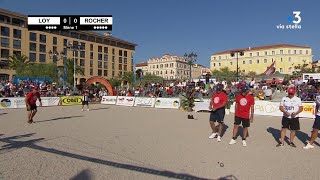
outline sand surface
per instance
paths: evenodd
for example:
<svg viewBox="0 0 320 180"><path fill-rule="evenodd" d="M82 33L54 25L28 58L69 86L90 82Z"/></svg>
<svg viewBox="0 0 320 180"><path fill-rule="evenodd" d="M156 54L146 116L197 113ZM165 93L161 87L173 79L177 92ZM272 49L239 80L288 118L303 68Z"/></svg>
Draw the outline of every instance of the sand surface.
<svg viewBox="0 0 320 180"><path fill-rule="evenodd" d="M320 179L320 148L317 144L315 149L309 150L302 149L311 131L313 120L300 119L301 129L295 142L298 147L294 148L287 145L281 149L275 147L280 134L281 121L279 117L268 117L256 116L254 122L249 130L250 136L247 140L248 147L243 147L239 137L236 145L227 145L232 137L233 121L233 114L227 115L225 119L227 128L221 142L207 139L211 132L208 121L209 113L195 113L196 120L187 119L187 112L176 110L125 107L102 105L92 105L92 111L82 112L79 106L65 107L52 107L40 108L35 119L36 123L30 125L26 123L26 111L22 109L12 109L0 110L0 179L79 179L138 179L166 179L170 178L187 179L217 179L221 178L232 179Z"/></svg>

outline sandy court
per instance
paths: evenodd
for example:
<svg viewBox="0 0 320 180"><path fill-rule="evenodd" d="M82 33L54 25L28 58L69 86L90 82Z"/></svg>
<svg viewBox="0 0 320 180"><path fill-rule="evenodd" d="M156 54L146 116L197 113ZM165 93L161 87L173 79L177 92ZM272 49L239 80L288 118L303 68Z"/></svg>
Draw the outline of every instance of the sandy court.
<svg viewBox="0 0 320 180"><path fill-rule="evenodd" d="M9 179L135 179L166 179L170 178L187 179L217 179L221 178L248 179L320 179L319 162L320 149L319 144L312 150L307 151L302 148L310 133L313 120L300 119L301 129L295 142L298 147L292 148L286 144L284 148L276 148L277 140L280 136L281 121L279 117L268 117L256 116L254 121L249 130L250 136L247 140L248 147L242 147L240 136L235 145L227 145L232 137L233 119L233 114L226 116L225 120L227 128L221 142L207 139L211 132L208 121L209 113L195 113L196 120L187 120L187 113L179 110L157 109L125 107L102 105L91 105L92 111L81 112L81 106L63 107L52 107L40 108L34 124L30 125L26 123L26 111L22 109L9 109L0 111L0 178Z"/></svg>

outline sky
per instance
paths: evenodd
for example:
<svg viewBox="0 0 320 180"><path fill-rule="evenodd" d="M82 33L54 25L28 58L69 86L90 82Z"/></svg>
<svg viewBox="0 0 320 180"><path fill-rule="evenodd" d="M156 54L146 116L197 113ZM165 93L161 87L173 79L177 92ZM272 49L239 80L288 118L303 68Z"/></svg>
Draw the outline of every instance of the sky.
<svg viewBox="0 0 320 180"><path fill-rule="evenodd" d="M307 45L313 47L313 60L320 60L320 24L318 11L320 6L320 0L310 0L306 1L300 0L244 0L240 1L236 0L127 0L56 0L52 1L44 0L0 0L0 8L6 9L28 15L113 15L113 25L112 36L137 44L136 51L134 55L134 59L135 63L146 61L150 58L155 57L160 57L165 54L176 55L182 56L186 53L196 52L198 56L197 63L209 67L210 57L213 53L229 49L252 47L264 45L279 44L284 44ZM301 29L277 29L277 24L288 25L294 24L287 19L290 17L294 19L293 11L300 11L301 23L300 21ZM99 34L104 32L97 31Z"/></svg>

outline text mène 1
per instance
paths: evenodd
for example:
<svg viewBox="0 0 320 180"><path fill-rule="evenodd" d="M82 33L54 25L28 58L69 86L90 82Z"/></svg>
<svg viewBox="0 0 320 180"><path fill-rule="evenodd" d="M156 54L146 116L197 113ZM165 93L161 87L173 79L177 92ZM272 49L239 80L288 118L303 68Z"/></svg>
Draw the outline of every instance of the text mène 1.
<svg viewBox="0 0 320 180"><path fill-rule="evenodd" d="M280 25L276 25L277 29L301 29L302 28L301 25L297 24L287 25L278 24Z"/></svg>

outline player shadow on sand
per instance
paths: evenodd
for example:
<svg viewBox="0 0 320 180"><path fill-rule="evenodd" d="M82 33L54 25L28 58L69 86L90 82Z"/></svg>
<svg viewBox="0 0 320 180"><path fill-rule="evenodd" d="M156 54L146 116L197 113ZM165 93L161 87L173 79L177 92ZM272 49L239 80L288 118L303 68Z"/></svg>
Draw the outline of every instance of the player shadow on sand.
<svg viewBox="0 0 320 180"><path fill-rule="evenodd" d="M0 117L1 115L5 115L9 113L0 113Z"/></svg>
<svg viewBox="0 0 320 180"><path fill-rule="evenodd" d="M46 120L34 121L34 123L39 123L51 121L56 121L60 120L71 119L81 117L85 117L82 115L80 116L72 116L62 117L50 119Z"/></svg>
<svg viewBox="0 0 320 180"><path fill-rule="evenodd" d="M98 108L90 109L90 111L94 111L101 110L109 109L111 107L108 107L104 108Z"/></svg>
<svg viewBox="0 0 320 180"><path fill-rule="evenodd" d="M222 134L219 136L223 137L224 136L226 132L229 127L228 125L224 124L222 131ZM219 125L216 125L216 132L219 132Z"/></svg>
<svg viewBox="0 0 320 180"><path fill-rule="evenodd" d="M280 142L281 134L281 130L279 129L275 129L271 127L270 126L267 130L267 132L271 133L272 134L274 138L277 143L282 143ZM306 145L307 143L308 140L309 142L310 136L308 134L301 131L296 131L296 136L302 143ZM285 140L287 144L290 144L289 139L286 135ZM320 144L319 143L315 141L314 144L320 147ZM319 136L320 138L320 135L318 135Z"/></svg>
<svg viewBox="0 0 320 180"><path fill-rule="evenodd" d="M25 138L32 137L36 133L29 133L31 134L20 135L9 137L1 138L5 134L0 134L0 143L1 142L6 144L0 148L0 152L4 150L8 150L8 152L19 149L24 148L29 148L33 150L36 150L62 156L68 158L86 161L89 162L107 166L115 168L133 171L158 176L169 178L182 179L203 180L207 180L207 178L203 178L188 174L182 173L177 173L172 171L164 170L157 169L123 163L107 160L100 159L93 157L77 154L56 149L52 147L45 147L37 144L44 141L51 141L44 138L41 138L23 141L17 139L21 138ZM88 171L86 171L74 176L80 179L88 176ZM236 176L230 175L229 176L218 178L219 180L223 180L232 179L237 180ZM75 179L74 177L71 179Z"/></svg>
<svg viewBox="0 0 320 180"><path fill-rule="evenodd" d="M86 170L83 170L79 173L74 176L75 177L70 178L70 180L89 180L93 179L92 176L92 172L88 169L84 169Z"/></svg>

